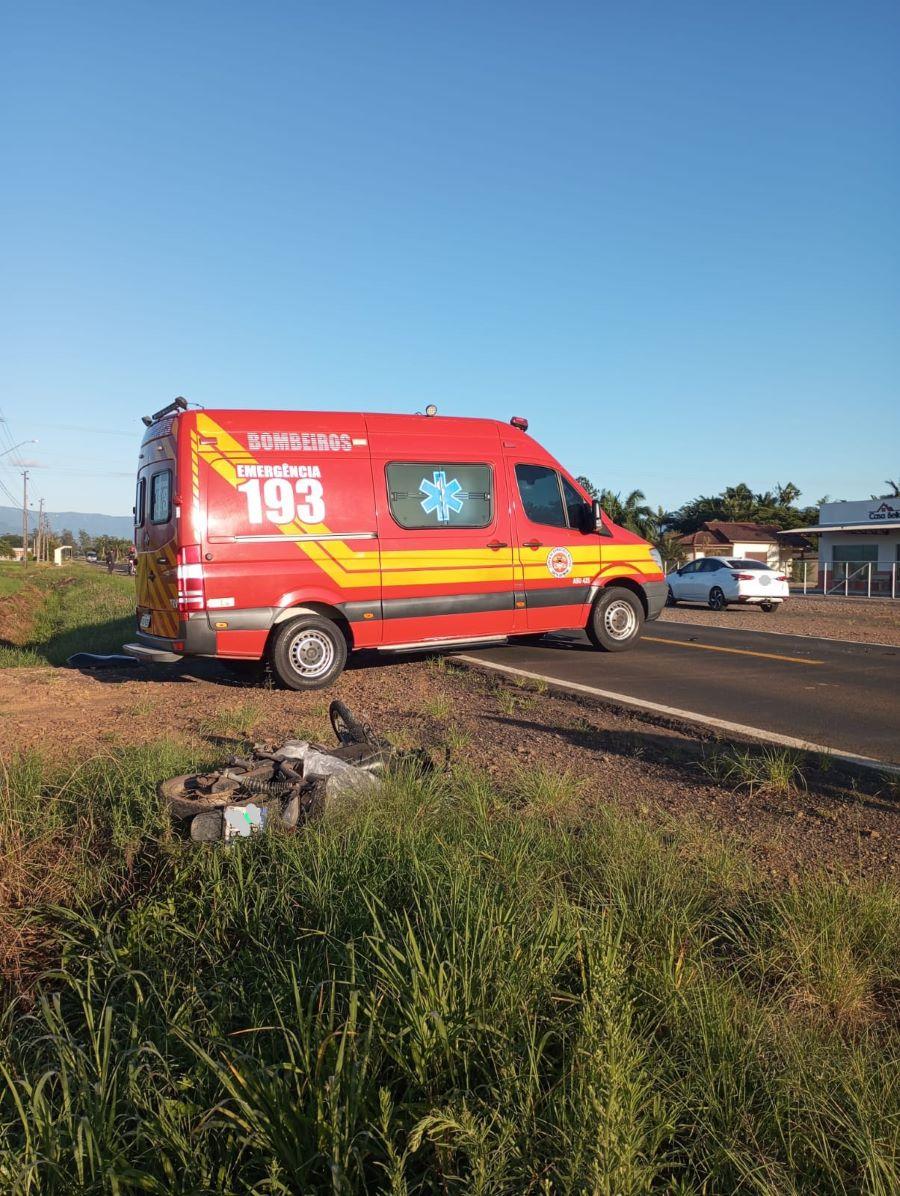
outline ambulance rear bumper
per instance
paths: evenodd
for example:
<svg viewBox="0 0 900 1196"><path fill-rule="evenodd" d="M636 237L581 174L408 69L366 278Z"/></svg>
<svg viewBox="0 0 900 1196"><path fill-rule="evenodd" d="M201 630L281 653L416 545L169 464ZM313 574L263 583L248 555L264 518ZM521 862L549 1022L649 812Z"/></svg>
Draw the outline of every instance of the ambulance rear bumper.
<svg viewBox="0 0 900 1196"><path fill-rule="evenodd" d="M173 663L182 659L181 655L168 650L139 643L127 643L122 646L123 653L146 663Z"/></svg>
<svg viewBox="0 0 900 1196"><path fill-rule="evenodd" d="M216 652L216 633L210 626L205 613L191 616L181 623L177 640L152 635L138 630L136 642L123 645L123 653L148 663L168 664L177 662L185 656L214 656ZM177 641L181 646L177 652L173 649Z"/></svg>

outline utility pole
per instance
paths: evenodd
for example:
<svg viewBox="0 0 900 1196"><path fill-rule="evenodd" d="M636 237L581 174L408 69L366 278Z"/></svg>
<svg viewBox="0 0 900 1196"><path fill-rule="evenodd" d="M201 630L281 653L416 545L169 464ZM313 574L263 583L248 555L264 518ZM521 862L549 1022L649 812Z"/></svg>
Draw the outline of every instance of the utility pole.
<svg viewBox="0 0 900 1196"><path fill-rule="evenodd" d="M39 499L39 509L36 536L37 541L35 551L35 558L38 563L43 562L44 548L44 519L43 510L44 498Z"/></svg>
<svg viewBox="0 0 900 1196"><path fill-rule="evenodd" d="M27 495L28 478L29 476L27 469L22 471L23 481L23 502L22 523L23 527L22 540L23 554L22 559L23 563L23 567L27 567L28 541Z"/></svg>

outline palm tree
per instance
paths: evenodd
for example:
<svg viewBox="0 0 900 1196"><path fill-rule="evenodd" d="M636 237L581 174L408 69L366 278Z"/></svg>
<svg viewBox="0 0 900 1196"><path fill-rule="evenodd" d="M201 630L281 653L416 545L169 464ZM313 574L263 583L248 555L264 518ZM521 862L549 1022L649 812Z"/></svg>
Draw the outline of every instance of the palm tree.
<svg viewBox="0 0 900 1196"><path fill-rule="evenodd" d="M598 496L602 508L613 522L645 538L650 538L655 534L657 527L657 519L652 509L647 505L644 493L639 489L633 489L623 500L620 493L605 489Z"/></svg>

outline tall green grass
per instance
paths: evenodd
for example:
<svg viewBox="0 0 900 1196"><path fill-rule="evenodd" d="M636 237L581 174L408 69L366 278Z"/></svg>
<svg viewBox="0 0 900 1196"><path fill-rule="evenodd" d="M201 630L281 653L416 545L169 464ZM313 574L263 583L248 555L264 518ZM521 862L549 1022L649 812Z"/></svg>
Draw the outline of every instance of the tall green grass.
<svg viewBox="0 0 900 1196"><path fill-rule="evenodd" d="M780 893L727 846L672 827L662 834L612 812L578 823L565 783L530 776L501 792L479 775L393 776L383 792L293 836L275 832L224 850L167 843L152 794L153 764L142 755L80 787L77 807L93 826L94 864L106 877L102 892L86 884L64 908L44 909L63 955L37 993L8 1007L0 1036L0 1190L16 1193L569 1193L894 1193L899 1186L900 1052L897 1033L900 902L889 887L811 878ZM9 770L7 809L22 822L48 779L32 758ZM153 864L133 879L135 843L154 841ZM59 833L77 833L73 807L66 807Z"/></svg>
<svg viewBox="0 0 900 1196"><path fill-rule="evenodd" d="M0 561L0 598L6 597L17 592L23 585L27 571L20 562L8 561Z"/></svg>
<svg viewBox="0 0 900 1196"><path fill-rule="evenodd" d="M116 574L110 575L90 566L74 565L63 568L29 567L28 583L37 595L34 604L31 627L22 643L0 646L0 667L33 667L47 664L60 665L74 652L87 651L104 653L119 651L124 640L134 632L135 591L133 578Z"/></svg>

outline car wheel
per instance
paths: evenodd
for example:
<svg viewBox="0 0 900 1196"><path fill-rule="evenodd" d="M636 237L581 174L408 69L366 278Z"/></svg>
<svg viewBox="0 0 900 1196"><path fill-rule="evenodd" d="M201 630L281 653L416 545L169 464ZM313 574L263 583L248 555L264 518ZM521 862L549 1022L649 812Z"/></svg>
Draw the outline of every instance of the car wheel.
<svg viewBox="0 0 900 1196"><path fill-rule="evenodd" d="M768 613L776 612L779 608L779 604L766 601L766 602L761 603L761 608L763 612Z"/></svg>
<svg viewBox="0 0 900 1196"><path fill-rule="evenodd" d="M725 609L727 605L727 601L723 590L719 587L715 586L710 591L708 599L709 608L715 611L720 611Z"/></svg>
<svg viewBox="0 0 900 1196"><path fill-rule="evenodd" d="M612 652L624 651L633 645L640 635L646 617L640 600L632 591L621 587L611 587L604 590L595 602L587 627L587 632L594 646L600 650Z"/></svg>
<svg viewBox="0 0 900 1196"><path fill-rule="evenodd" d="M677 604L677 600L674 595L674 593L671 587L672 586L668 586L667 591L666 605L669 607L675 607Z"/></svg>
<svg viewBox="0 0 900 1196"><path fill-rule="evenodd" d="M274 673L282 684L293 690L309 690L327 687L339 676L347 660L348 646L341 628L330 620L318 615L308 614L290 620L278 626L273 637L269 654Z"/></svg>

